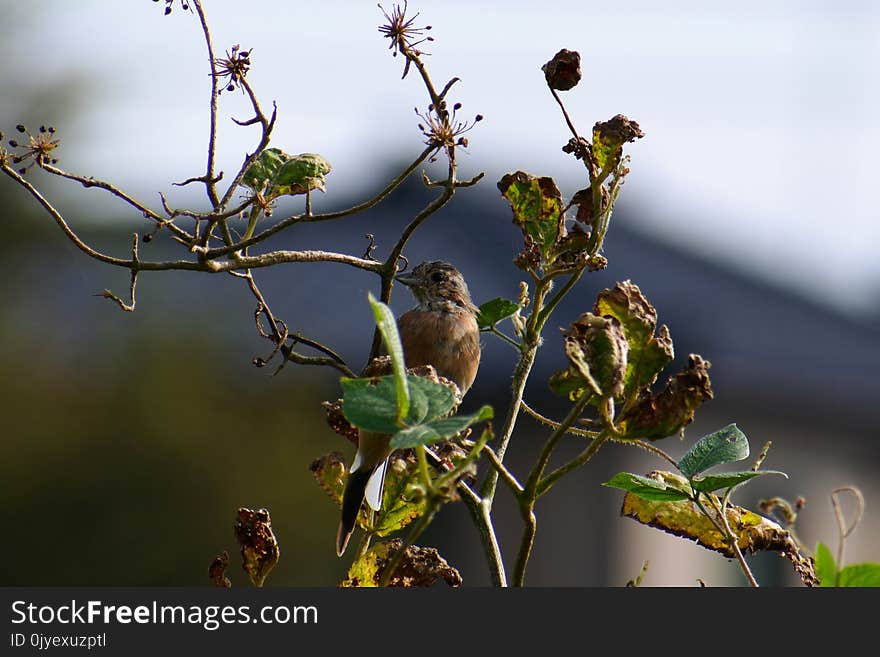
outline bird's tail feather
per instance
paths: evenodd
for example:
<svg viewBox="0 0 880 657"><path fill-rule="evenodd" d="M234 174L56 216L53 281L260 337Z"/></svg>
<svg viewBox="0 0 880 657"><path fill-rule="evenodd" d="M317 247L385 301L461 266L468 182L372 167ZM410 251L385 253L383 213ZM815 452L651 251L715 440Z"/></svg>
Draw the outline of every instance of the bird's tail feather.
<svg viewBox="0 0 880 657"><path fill-rule="evenodd" d="M358 514L365 495L366 488L375 468L352 472L348 476L343 495L341 518L337 534L336 545L337 556L341 556L344 553L350 538L354 530Z"/></svg>

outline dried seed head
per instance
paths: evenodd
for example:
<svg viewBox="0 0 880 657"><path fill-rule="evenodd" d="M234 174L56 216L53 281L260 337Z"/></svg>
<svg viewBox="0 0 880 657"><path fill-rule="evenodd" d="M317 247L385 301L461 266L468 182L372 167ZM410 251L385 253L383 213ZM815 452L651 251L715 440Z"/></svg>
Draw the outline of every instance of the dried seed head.
<svg viewBox="0 0 880 657"><path fill-rule="evenodd" d="M552 89L564 91L572 88L578 84L582 76L580 66L580 56L578 52L562 49L548 62L542 67L547 83Z"/></svg>
<svg viewBox="0 0 880 657"><path fill-rule="evenodd" d="M26 132L26 128L24 125L20 124L19 124L17 125L16 126L16 130L21 133L25 133Z"/></svg>

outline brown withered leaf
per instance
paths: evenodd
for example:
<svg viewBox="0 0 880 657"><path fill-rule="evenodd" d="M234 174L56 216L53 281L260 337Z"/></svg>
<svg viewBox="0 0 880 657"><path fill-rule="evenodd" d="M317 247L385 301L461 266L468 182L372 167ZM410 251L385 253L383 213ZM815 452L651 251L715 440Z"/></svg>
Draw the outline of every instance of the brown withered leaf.
<svg viewBox="0 0 880 657"><path fill-rule="evenodd" d="M566 395L573 400L580 398L583 394L619 397L622 393L629 348L621 323L615 317L602 317L589 313L584 313L563 331L565 352L570 364L568 368L553 375L550 380L550 386L557 394Z"/></svg>
<svg viewBox="0 0 880 657"><path fill-rule="evenodd" d="M622 114L618 114L607 121L596 123L593 128L592 152L595 162L602 170L609 172L616 168L621 161L623 144L645 136L637 122L631 120Z"/></svg>
<svg viewBox="0 0 880 657"><path fill-rule="evenodd" d="M209 568L208 575L216 587L225 588L231 588L231 582L225 574L227 568L229 564L229 554L225 549L222 553L217 555L212 562Z"/></svg>
<svg viewBox="0 0 880 657"><path fill-rule="evenodd" d="M587 226L594 227L595 220L603 213L609 202L609 194L608 189L604 186L599 187L599 193L601 197L597 205L596 211L594 214L594 193L592 186L578 190L573 196L570 203L577 208L575 219Z"/></svg>
<svg viewBox="0 0 880 657"><path fill-rule="evenodd" d="M552 89L564 91L569 90L577 85L582 77L580 65L580 56L578 52L561 49L553 58L542 66L546 81Z"/></svg>
<svg viewBox="0 0 880 657"><path fill-rule="evenodd" d="M387 355L384 355L373 358L365 368L362 374L362 377L371 377L382 376L392 374L393 370L391 357Z"/></svg>
<svg viewBox="0 0 880 657"><path fill-rule="evenodd" d="M341 398L332 402L328 401L322 402L322 406L325 410L327 423L334 432L344 437L356 445L358 444L358 429L348 421L343 412L343 401Z"/></svg>
<svg viewBox="0 0 880 657"><path fill-rule="evenodd" d="M341 453L334 451L311 462L309 468L319 485L328 495L335 504L341 507L347 469L344 457Z"/></svg>
<svg viewBox="0 0 880 657"><path fill-rule="evenodd" d="M592 146L587 140L581 137L576 138L572 137L562 148L563 153L572 154L578 159L586 161L591 164L593 163L592 152Z"/></svg>
<svg viewBox="0 0 880 657"><path fill-rule="evenodd" d="M627 438L644 438L650 440L657 440L677 433L693 421L696 408L705 401L713 399L713 393L708 372L712 364L696 354L690 354L685 369L670 378L662 391L655 395L645 394L619 419L618 426L625 434Z"/></svg>
<svg viewBox="0 0 880 657"><path fill-rule="evenodd" d="M390 581L389 586L396 587L428 587L444 581L451 587L459 587L462 583L462 578L458 571L440 556L436 548L421 547L413 545L407 548L403 557ZM363 556L352 564L347 577L339 586L343 587L377 587L384 571L403 544L402 540L395 539L372 546Z"/></svg>
<svg viewBox="0 0 880 657"><path fill-rule="evenodd" d="M691 500L673 501L657 501L647 500L632 493L626 493L620 513L641 523L696 542L700 545L730 558L735 556L731 547L714 525ZM812 559L803 555L789 532L774 522L740 506L730 505L727 511L728 522L737 539L737 544L743 552L772 551L789 560L806 586L818 586L818 581ZM646 475L675 487L687 487L687 481L678 474L661 471L654 471Z"/></svg>
<svg viewBox="0 0 880 657"><path fill-rule="evenodd" d="M238 509L237 520L234 529L236 540L241 545L242 566L255 587L262 587L266 577L278 562L280 555L280 549L272 529L270 515L267 509L254 510L242 507Z"/></svg>

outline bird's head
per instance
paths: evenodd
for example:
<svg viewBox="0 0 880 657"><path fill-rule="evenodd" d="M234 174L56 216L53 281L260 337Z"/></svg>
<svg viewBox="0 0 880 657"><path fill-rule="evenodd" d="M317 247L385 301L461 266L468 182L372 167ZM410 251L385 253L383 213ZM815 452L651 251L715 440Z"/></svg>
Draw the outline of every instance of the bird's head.
<svg viewBox="0 0 880 657"><path fill-rule="evenodd" d="M408 286L421 306L434 307L451 304L475 313L477 309L472 302L466 282L460 272L451 264L441 261L431 261L422 263L409 272L397 275L396 280Z"/></svg>

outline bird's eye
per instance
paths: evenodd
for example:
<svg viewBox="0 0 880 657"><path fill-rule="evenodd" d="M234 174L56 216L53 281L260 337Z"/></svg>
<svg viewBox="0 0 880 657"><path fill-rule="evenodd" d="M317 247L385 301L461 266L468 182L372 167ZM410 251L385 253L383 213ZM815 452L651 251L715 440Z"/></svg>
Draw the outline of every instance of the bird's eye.
<svg viewBox="0 0 880 657"><path fill-rule="evenodd" d="M445 275L441 272L437 271L439 272L434 272L431 276L431 280L436 283L442 282L445 278Z"/></svg>

